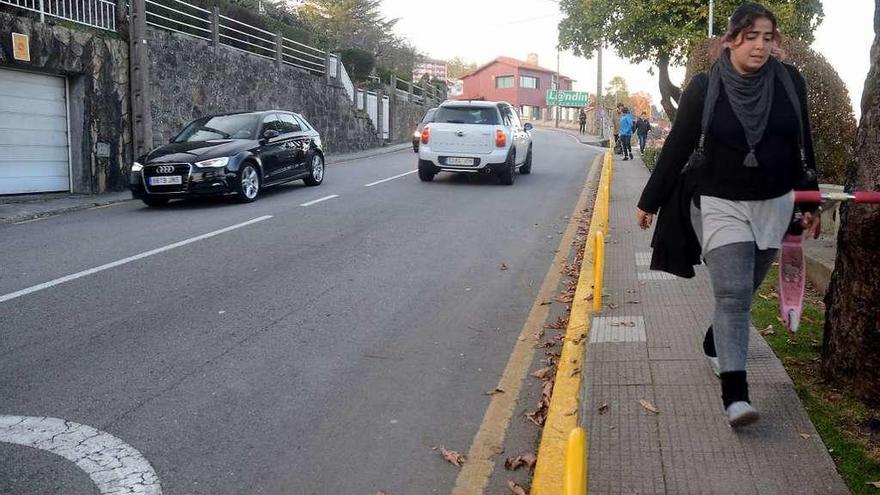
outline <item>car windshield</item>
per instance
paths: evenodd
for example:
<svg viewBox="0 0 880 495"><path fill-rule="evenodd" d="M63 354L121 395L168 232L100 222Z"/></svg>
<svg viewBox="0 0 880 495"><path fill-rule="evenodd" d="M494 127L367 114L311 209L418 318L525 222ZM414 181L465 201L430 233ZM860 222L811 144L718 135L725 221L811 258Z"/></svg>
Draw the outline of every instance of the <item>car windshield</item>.
<svg viewBox="0 0 880 495"><path fill-rule="evenodd" d="M496 125L500 124L497 110L493 107L485 107L463 106L461 107L451 106L439 108L434 116L433 122L438 123L478 124L492 125Z"/></svg>
<svg viewBox="0 0 880 495"><path fill-rule="evenodd" d="M233 115L206 117L195 120L185 127L183 131L174 139L175 143L206 141L220 139L254 139L259 116L254 114L239 114Z"/></svg>

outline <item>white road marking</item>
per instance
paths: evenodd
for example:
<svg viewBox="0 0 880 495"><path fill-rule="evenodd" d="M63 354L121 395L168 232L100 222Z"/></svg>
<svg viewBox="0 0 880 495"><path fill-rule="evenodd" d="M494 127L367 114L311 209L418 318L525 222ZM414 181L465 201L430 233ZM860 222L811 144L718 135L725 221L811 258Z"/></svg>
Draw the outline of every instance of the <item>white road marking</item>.
<svg viewBox="0 0 880 495"><path fill-rule="evenodd" d="M299 205L305 207L309 206L328 200L335 198L339 196L334 194L335 195L331 195L324 197L308 202Z"/></svg>
<svg viewBox="0 0 880 495"><path fill-rule="evenodd" d="M0 441L44 450L60 456L74 463L87 474L95 484L101 494L127 494L162 495L162 490L158 477L150 464L141 453L115 436L86 425L71 422L56 418L0 415Z"/></svg>
<svg viewBox="0 0 880 495"><path fill-rule="evenodd" d="M395 176L384 179L374 182L365 185L364 187L369 187L386 182L402 177L412 174L418 171L419 170L413 170L408 172L396 175Z"/></svg>
<svg viewBox="0 0 880 495"><path fill-rule="evenodd" d="M16 222L14 222L14 225L21 225L40 221L48 219L57 217L59 215L51 215L47 216L44 216Z"/></svg>
<svg viewBox="0 0 880 495"><path fill-rule="evenodd" d="M272 218L272 215L265 215L245 222L204 234L132 256L56 279L11 293L0 296L0 303L55 286L90 275L148 257L186 245L222 234L236 229Z"/></svg>

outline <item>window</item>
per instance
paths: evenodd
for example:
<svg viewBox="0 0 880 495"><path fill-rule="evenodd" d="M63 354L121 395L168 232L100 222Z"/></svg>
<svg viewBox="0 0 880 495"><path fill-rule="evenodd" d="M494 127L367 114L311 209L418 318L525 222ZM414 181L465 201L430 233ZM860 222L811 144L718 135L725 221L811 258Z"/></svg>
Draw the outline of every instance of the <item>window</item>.
<svg viewBox="0 0 880 495"><path fill-rule="evenodd" d="M223 116L205 117L192 122L173 140L177 142L193 142L220 139L254 139L253 132L256 125L257 116L253 114L237 114Z"/></svg>
<svg viewBox="0 0 880 495"><path fill-rule="evenodd" d="M503 105L499 105L499 109L501 116L503 125L510 127L514 127L511 109L508 107Z"/></svg>
<svg viewBox="0 0 880 495"><path fill-rule="evenodd" d="M527 76L520 76L520 87L524 88L537 89L539 88L539 80L537 77Z"/></svg>
<svg viewBox="0 0 880 495"><path fill-rule="evenodd" d="M430 123L437 109L433 108L434 109L429 109L421 122L423 124Z"/></svg>
<svg viewBox="0 0 880 495"><path fill-rule="evenodd" d="M302 130L313 130L313 128L307 120L302 116L300 115L296 114L294 115L298 122L300 123Z"/></svg>
<svg viewBox="0 0 880 495"><path fill-rule="evenodd" d="M511 74L511 76L496 76L495 82L496 88L514 88L514 78Z"/></svg>
<svg viewBox="0 0 880 495"><path fill-rule="evenodd" d="M302 130L301 126L294 116L289 114L278 114L279 118L282 124L282 132L283 134L299 132Z"/></svg>
<svg viewBox="0 0 880 495"><path fill-rule="evenodd" d="M499 122L498 110L494 107L480 107L466 106L460 107L450 106L448 107L440 107L434 115L434 122L443 123L476 124L497 125Z"/></svg>
<svg viewBox="0 0 880 495"><path fill-rule="evenodd" d="M280 133L284 132L283 129L283 124L280 120L277 115L273 114L269 114L264 118L260 134L261 136L268 130L274 130Z"/></svg>

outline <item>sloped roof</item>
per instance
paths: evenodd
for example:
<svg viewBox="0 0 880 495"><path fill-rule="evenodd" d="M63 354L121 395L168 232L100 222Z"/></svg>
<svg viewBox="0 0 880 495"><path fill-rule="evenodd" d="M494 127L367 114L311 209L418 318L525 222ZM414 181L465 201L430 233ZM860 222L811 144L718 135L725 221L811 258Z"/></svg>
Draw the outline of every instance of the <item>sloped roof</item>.
<svg viewBox="0 0 880 495"><path fill-rule="evenodd" d="M555 74L556 70L552 70L533 64L510 57L500 56L493 60L477 68L461 77L462 79L473 76L485 69L496 64L503 64L518 68L522 68L539 72ZM560 78L571 79L570 77L564 75L560 75Z"/></svg>

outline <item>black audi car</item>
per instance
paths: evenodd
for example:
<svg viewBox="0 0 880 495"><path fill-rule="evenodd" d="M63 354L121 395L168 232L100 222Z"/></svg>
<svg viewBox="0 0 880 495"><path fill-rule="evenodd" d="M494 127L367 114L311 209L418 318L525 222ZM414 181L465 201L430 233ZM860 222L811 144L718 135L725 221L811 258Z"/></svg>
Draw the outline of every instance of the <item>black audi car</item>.
<svg viewBox="0 0 880 495"><path fill-rule="evenodd" d="M257 112L221 114L199 118L186 126L171 142L156 149L139 159L131 166L130 185L133 196L150 206L162 206L171 199L198 196L236 194L241 202L255 201L261 188L300 179L310 186L320 185L324 178L324 157L320 135L301 114L273 110Z"/></svg>

